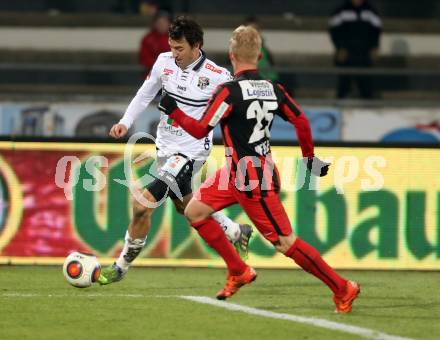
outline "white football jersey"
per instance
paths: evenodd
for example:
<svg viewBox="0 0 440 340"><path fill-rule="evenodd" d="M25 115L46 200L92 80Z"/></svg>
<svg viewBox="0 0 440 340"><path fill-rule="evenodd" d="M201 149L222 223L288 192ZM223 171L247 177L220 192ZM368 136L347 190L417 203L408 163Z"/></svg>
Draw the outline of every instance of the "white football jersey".
<svg viewBox="0 0 440 340"><path fill-rule="evenodd" d="M217 86L232 79L229 71L217 65L206 57L204 53L192 64L183 70L177 66L171 52L167 52L159 55L149 75L129 105L120 123L130 128L136 118L149 104L155 97L159 90L166 91L176 100L180 109L193 118L200 119L205 110L209 100ZM160 120L157 131L156 142L159 156L166 156L177 153L181 153L195 160L204 160L208 157L212 144L212 130L207 137L199 140L190 135L165 114L161 114Z"/></svg>

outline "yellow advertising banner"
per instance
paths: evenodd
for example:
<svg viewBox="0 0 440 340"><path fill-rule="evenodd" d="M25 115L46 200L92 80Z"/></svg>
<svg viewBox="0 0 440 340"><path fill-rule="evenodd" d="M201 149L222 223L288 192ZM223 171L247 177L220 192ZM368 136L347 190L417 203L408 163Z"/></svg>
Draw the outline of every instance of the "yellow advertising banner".
<svg viewBox="0 0 440 340"><path fill-rule="evenodd" d="M400 269L431 270L438 269L440 264L440 148L316 147L316 155L332 163L329 173L326 177L316 178L305 171L298 146L272 147L272 153L281 176L281 198L296 234L317 248L333 267L343 269ZM38 143L0 142L0 263L61 263L64 257L73 250L92 252L98 255L103 264L111 262L121 250L125 233L131 214L130 180L137 179L144 185L150 180L155 156L155 145L139 144L134 146L122 144ZM144 250L135 262L140 265L205 266L223 266L222 262L188 225L169 200L154 211L151 229ZM272 267L279 268L296 266L291 260L275 252L274 248L255 230L250 246L249 263L257 267ZM210 174L225 163L223 146L215 146L204 167L194 178L196 188ZM251 223L239 206L225 208L225 214L240 223ZM132 162L135 158L142 159L137 165Z"/></svg>

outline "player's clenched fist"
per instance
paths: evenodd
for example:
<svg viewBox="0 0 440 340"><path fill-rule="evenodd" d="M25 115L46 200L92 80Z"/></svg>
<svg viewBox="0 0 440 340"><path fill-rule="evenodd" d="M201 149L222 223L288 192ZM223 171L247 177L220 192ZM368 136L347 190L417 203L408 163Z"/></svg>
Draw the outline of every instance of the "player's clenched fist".
<svg viewBox="0 0 440 340"><path fill-rule="evenodd" d="M113 125L109 133L110 136L114 138L121 138L125 136L127 134L128 130L126 126L122 124L116 124L114 125Z"/></svg>

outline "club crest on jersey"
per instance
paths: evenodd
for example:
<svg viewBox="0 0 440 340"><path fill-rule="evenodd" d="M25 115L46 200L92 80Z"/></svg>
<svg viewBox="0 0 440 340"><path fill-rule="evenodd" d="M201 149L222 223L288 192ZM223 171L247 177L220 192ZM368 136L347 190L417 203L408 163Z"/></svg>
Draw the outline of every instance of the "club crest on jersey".
<svg viewBox="0 0 440 340"><path fill-rule="evenodd" d="M203 90L208 86L209 86L210 83L209 78L205 77L199 77L198 81L198 85L197 86L202 90Z"/></svg>

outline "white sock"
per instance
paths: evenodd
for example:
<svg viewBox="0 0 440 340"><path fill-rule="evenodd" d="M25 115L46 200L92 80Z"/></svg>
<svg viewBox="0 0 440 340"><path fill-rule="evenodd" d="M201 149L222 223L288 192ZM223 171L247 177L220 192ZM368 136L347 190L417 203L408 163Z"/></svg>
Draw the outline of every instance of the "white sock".
<svg viewBox="0 0 440 340"><path fill-rule="evenodd" d="M120 254L118 259L116 261L116 265L124 271L124 272L128 270L130 266L133 261L139 254L142 250L146 242L147 237L144 239L132 239L129 234L128 229L125 236L125 243L123 249Z"/></svg>
<svg viewBox="0 0 440 340"><path fill-rule="evenodd" d="M216 212L211 215L220 225L223 229L228 239L232 242L236 242L238 239L240 235L241 231L238 223L233 222L232 220L222 213L220 212Z"/></svg>

